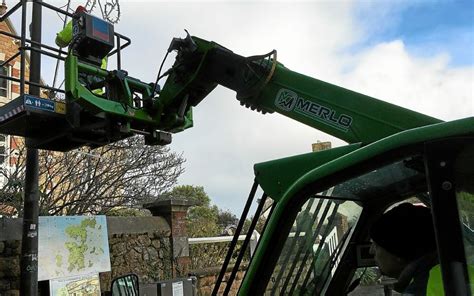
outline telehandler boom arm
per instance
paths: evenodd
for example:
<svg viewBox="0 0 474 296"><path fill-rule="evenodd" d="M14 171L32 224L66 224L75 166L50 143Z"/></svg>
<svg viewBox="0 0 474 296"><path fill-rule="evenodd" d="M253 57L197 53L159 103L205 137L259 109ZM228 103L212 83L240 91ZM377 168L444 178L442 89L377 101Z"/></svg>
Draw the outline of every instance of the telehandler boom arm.
<svg viewBox="0 0 474 296"><path fill-rule="evenodd" d="M155 83L146 83L130 76L120 68L120 39L122 35L115 33L112 25L90 14L81 12L73 16L74 35L65 60L65 102L54 102L25 95L0 109L0 132L32 138L31 147L43 149L66 151L85 145L99 147L138 134L145 135L145 144L162 145L171 143L171 135L193 126L192 107L197 106L218 84L234 90L241 104L251 109L265 113L277 112L348 142L365 145L402 131L441 122L440 120L333 85L290 70L277 61L276 50L261 56L243 57L216 43L188 35L184 38L173 38L167 52L177 51L177 55L173 66L159 77ZM110 71L102 68L100 61L117 53L118 69ZM159 79L168 76L161 90L158 84ZM114 35L117 39L118 48L114 50ZM38 122L49 127L39 128ZM104 31L92 30L96 27Z"/></svg>
<svg viewBox="0 0 474 296"><path fill-rule="evenodd" d="M359 143L365 145L405 130L442 122L437 119L292 71L277 61L276 50L262 56L243 57L216 43L187 35L186 39L174 38L169 47L168 52L176 51L177 55L173 66L159 77L169 76L160 91L157 83L147 84L130 76L123 70L107 71L86 63L74 54L70 54L66 60L66 92L69 103L80 105L83 110L96 116L103 114L110 120L109 129L117 131L108 138L113 141L138 133L144 133L148 144L167 144L172 140L168 133L176 133L192 126L192 107L197 106L218 84L233 90L242 106L264 113L276 112L334 136L349 143ZM91 75L104 79L96 87L103 87L107 90L103 96L95 94L91 85L85 86L80 76Z"/></svg>
<svg viewBox="0 0 474 296"><path fill-rule="evenodd" d="M174 106L173 110L185 100L188 105L195 106L218 84L236 91L238 100L245 106L263 113L276 112L339 138L349 143L361 143L365 144L376 141L392 134L409 129L441 122L437 119L328 83L312 78L290 70L276 60L276 50L264 56L243 57L215 43L189 36L184 39L174 38L169 48L178 52L175 62L160 94L159 101L165 105Z"/></svg>

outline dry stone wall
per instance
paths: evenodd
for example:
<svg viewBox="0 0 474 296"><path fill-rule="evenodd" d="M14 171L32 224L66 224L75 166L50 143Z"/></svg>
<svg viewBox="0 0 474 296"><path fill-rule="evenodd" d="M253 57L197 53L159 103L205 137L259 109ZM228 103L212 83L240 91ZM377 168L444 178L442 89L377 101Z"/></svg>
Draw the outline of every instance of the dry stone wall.
<svg viewBox="0 0 474 296"><path fill-rule="evenodd" d="M20 241L14 240L8 241L0 241L0 295L19 295L19 288L20 283L19 279L20 275L20 261L21 245Z"/></svg>
<svg viewBox="0 0 474 296"><path fill-rule="evenodd" d="M170 236L171 232L168 223L161 217L107 217L112 272L100 273L101 281L101 291L110 291L111 278L133 272L138 275L142 283L150 283L171 278L172 273ZM0 223L0 296L6 295L10 296L19 295L21 240L21 219L15 219L1 218Z"/></svg>
<svg viewBox="0 0 474 296"><path fill-rule="evenodd" d="M220 268L216 267L217 268L201 268L203 269L193 271L193 273L197 278L197 292L198 296L207 296L211 295L218 276L220 272ZM233 284L228 294L229 296L237 295L239 288L245 274L247 266L243 265L236 274ZM230 266L227 270L223 278L223 281L221 285L219 290L218 295L223 295L226 288L227 281L230 277L233 266Z"/></svg>
<svg viewBox="0 0 474 296"><path fill-rule="evenodd" d="M101 291L110 291L111 278L130 273L134 273L139 276L141 284L153 283L159 281L172 279L177 270L184 270L173 253L173 231L165 218L155 216L151 217L107 217L111 266L111 272L101 273ZM0 218L0 296L14 296L19 295L19 290L22 219ZM186 263L186 268L190 265L192 270L188 270L184 276L189 272L197 277L197 289L198 295L210 295L220 270L219 266L222 262L229 244L194 246L190 255L192 263ZM231 290L230 295L236 295L242 279L247 264L243 264L243 269L238 272ZM230 273L230 268L221 287L222 293ZM40 281L40 290L42 286Z"/></svg>
<svg viewBox="0 0 474 296"><path fill-rule="evenodd" d="M101 281L101 291L110 290L111 279L121 275L130 273L134 273L138 275L141 283L151 283L171 278L171 258L170 254L171 250L169 237L164 237L158 232L149 232L151 233L133 234L119 234L109 237L109 244L111 256L111 262L112 272L102 273L100 277Z"/></svg>

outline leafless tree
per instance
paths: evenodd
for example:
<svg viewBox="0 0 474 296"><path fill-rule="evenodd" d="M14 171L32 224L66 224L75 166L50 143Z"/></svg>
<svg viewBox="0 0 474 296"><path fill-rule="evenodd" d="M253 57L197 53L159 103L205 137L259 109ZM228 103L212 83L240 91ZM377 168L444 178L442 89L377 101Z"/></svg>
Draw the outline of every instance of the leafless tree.
<svg viewBox="0 0 474 296"><path fill-rule="evenodd" d="M178 177L184 170L182 166L184 162L182 155L171 152L169 148L158 146L145 146L141 137L134 137L96 149L83 148L64 153L45 151L40 151L40 169L39 173L40 201L40 215L59 215L104 214L114 208L125 206L130 207L138 207L145 202L152 200L159 194L168 190L176 183ZM26 149L22 144L19 149L14 150L15 164L9 168L2 171L4 178L4 185L0 190L0 211L2 206L16 209L21 216Z"/></svg>

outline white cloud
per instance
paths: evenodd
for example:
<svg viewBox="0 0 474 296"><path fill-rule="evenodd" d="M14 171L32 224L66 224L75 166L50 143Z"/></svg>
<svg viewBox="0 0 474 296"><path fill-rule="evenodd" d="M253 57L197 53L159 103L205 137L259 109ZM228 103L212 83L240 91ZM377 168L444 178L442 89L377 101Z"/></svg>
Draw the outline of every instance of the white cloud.
<svg viewBox="0 0 474 296"><path fill-rule="evenodd" d="M450 57L447 53L431 57L419 58L409 55L402 40L395 40L388 43L381 43L361 53L353 58L355 65L354 69L341 77L341 82L349 88L422 113L445 120L451 120L474 115L474 88L473 84L474 72L472 67L464 67L452 68L448 67Z"/></svg>

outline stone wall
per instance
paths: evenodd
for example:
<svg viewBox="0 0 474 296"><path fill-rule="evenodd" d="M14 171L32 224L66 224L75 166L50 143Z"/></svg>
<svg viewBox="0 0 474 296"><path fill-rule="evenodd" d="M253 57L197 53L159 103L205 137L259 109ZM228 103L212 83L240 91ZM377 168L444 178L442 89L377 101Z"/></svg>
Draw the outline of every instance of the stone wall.
<svg viewBox="0 0 474 296"><path fill-rule="evenodd" d="M191 265L191 269L195 271L212 267L220 267L223 263L230 245L230 242L221 242L217 243L195 244L189 246L190 252ZM243 242L239 241L235 247L233 255L230 260L229 265L231 265L235 263L238 255L240 252ZM242 259L242 264L247 264L250 260L250 251L248 247Z"/></svg>
<svg viewBox="0 0 474 296"><path fill-rule="evenodd" d="M214 244L195 246L190 254L185 225L186 213L188 205L181 201L160 201L150 205L149 209L156 216L144 217L107 217L107 224L111 262L111 272L100 273L102 291L110 290L111 279L129 273L134 273L138 275L142 285L179 277L185 277L190 273L197 277L197 289L198 295L210 295L220 271L219 267L209 268L209 266L219 266L222 262L229 244ZM22 219L0 218L0 296L19 296L20 259L21 247ZM235 295L242 280L246 266L245 262L236 276L230 295ZM230 267L221 286L221 293L225 288L225 283L230 275ZM244 262L248 260L246 255ZM40 282L40 291L42 286Z"/></svg>
<svg viewBox="0 0 474 296"><path fill-rule="evenodd" d="M193 271L193 275L197 276L197 294L200 296L206 296L211 295L218 276L220 272L220 268L216 267L217 268L205 268L198 270ZM238 290L245 274L247 266L242 264L233 282L232 288L230 290L228 295L237 295ZM224 291L226 287L226 283L231 274L232 266L230 266L227 270L219 289L218 295L223 295Z"/></svg>
<svg viewBox="0 0 474 296"><path fill-rule="evenodd" d="M20 261L21 245L20 241L16 240L11 240L7 241L0 241L0 295L11 296L15 295L19 295L19 289L20 283L19 279L20 273Z"/></svg>
<svg viewBox="0 0 474 296"><path fill-rule="evenodd" d="M170 227L163 217L107 217L111 262L112 272L100 273L101 281L101 291L110 291L111 278L133 272L139 276L141 283L150 283L162 280L171 279L172 269ZM20 260L21 246L21 231L22 219L15 219L1 218L0 223L0 295L19 295Z"/></svg>
<svg viewBox="0 0 474 296"><path fill-rule="evenodd" d="M162 280L171 279L172 269L170 236L171 232L168 223L161 217L136 217L130 218L108 217L109 239L109 247L111 255L111 262L112 272L101 273L101 291L107 291L110 289L111 279L121 275L130 273L134 273L138 275L141 283L152 283Z"/></svg>

